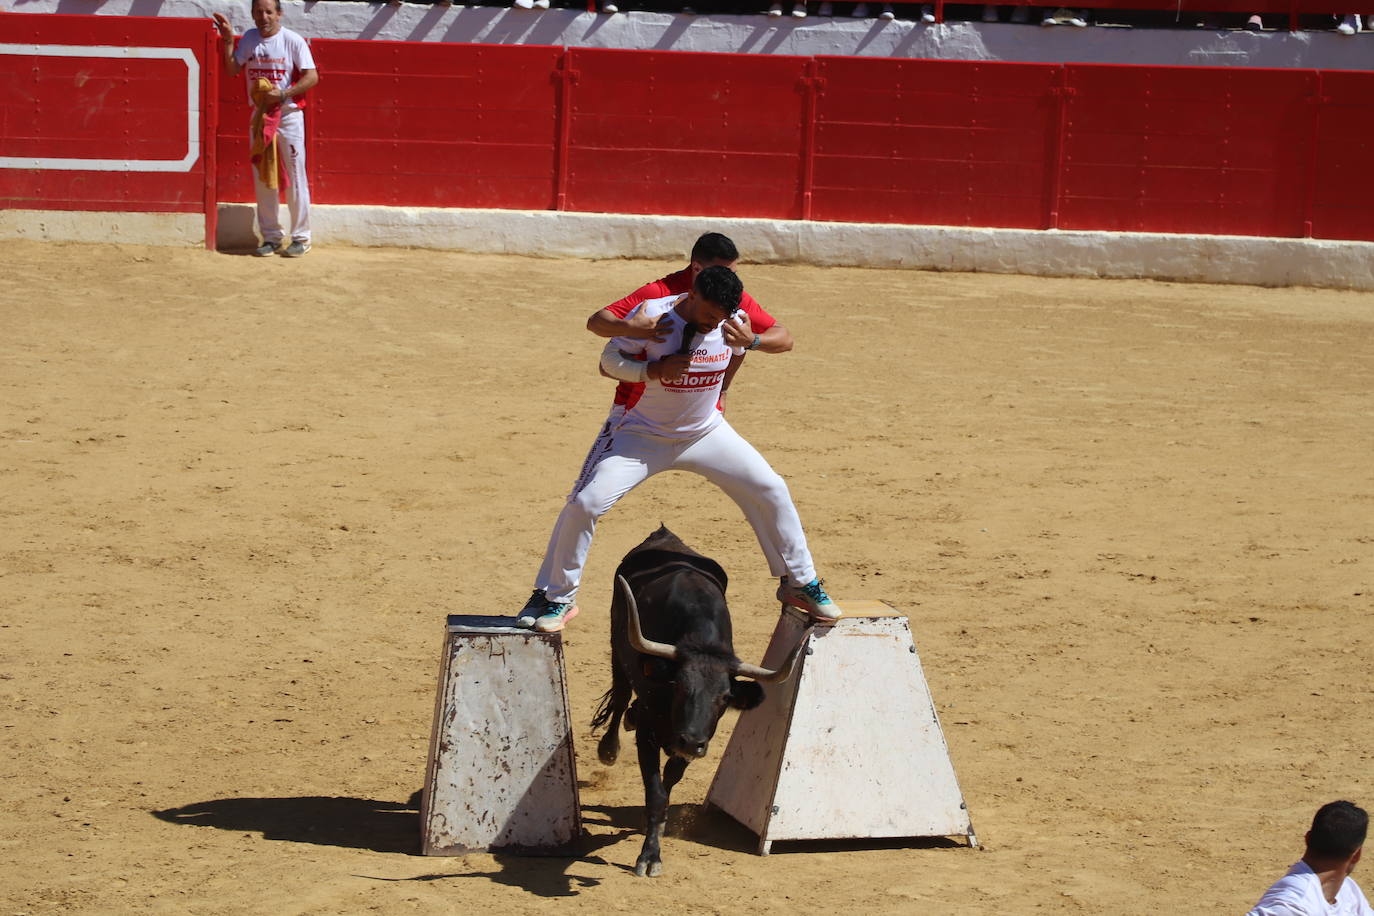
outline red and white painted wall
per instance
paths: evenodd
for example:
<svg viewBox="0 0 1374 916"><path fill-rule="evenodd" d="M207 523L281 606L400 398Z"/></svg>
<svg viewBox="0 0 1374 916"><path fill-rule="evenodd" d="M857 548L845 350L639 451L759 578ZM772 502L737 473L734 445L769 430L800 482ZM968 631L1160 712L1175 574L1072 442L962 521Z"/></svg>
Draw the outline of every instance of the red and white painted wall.
<svg viewBox="0 0 1374 916"><path fill-rule="evenodd" d="M315 38L311 45L324 79L310 103L308 145L318 240L573 255L676 256L698 224L728 225L755 257L830 263L1374 287L1374 71L1187 67L641 51L599 48ZM252 199L246 161L247 110L241 84L222 75L210 20L0 13L0 234L248 243L249 211L227 205Z"/></svg>

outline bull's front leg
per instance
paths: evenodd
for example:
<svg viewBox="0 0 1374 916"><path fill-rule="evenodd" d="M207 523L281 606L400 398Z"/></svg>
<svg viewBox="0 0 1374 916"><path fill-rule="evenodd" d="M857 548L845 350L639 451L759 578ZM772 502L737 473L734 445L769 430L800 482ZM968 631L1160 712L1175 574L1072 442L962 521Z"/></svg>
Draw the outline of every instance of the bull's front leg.
<svg viewBox="0 0 1374 916"><path fill-rule="evenodd" d="M635 874L640 877L657 876L661 873L661 841L666 823L669 795L672 789L682 777L687 761L670 755L660 776L658 743L650 730L640 729L636 739L641 773L645 789L646 835L644 845L636 863Z"/></svg>

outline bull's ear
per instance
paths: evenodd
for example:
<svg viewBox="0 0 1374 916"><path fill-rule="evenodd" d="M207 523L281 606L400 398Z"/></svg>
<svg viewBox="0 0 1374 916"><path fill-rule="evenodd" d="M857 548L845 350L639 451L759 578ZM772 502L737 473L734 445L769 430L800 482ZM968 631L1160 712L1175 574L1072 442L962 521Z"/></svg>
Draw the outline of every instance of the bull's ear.
<svg viewBox="0 0 1374 916"><path fill-rule="evenodd" d="M762 702L764 695L762 686L751 680L742 680L736 679L732 681L732 686L727 705L739 710L748 710L757 706Z"/></svg>

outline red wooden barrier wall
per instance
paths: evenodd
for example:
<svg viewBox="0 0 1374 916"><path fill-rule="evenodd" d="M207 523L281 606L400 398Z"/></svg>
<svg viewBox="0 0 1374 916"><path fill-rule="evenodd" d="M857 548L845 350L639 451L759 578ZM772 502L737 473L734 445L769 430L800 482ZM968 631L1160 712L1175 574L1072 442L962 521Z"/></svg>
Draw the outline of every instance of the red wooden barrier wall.
<svg viewBox="0 0 1374 916"><path fill-rule="evenodd" d="M994 63L319 40L311 43L323 77L307 116L312 194L318 203L537 209L1001 227L1208 233L1374 240L1374 72ZM174 156L186 133L185 106L174 105L177 75L167 61L127 60L81 67L11 52L0 55L0 193L4 206L99 209L196 210L219 182L219 200L252 200L246 157L247 106L240 81L216 77L206 97L224 107L209 169L200 157L188 172L57 172L23 168L21 157L99 156L126 159ZM208 21L0 14L10 41L150 47L179 42L215 71Z"/></svg>
<svg viewBox="0 0 1374 916"><path fill-rule="evenodd" d="M1374 159L1374 72L1034 64L328 41L312 43L324 77L313 116L315 200L328 203L517 208L998 227L1205 233L1374 240L1374 187L1363 175ZM251 199L241 155L223 144L222 183Z"/></svg>
<svg viewBox="0 0 1374 916"><path fill-rule="evenodd" d="M0 207L23 208L171 212L196 212L206 209L209 176L203 142L214 112L207 111L206 70L217 76L207 21L160 18L29 15L0 13L3 41L0 45Z"/></svg>
<svg viewBox="0 0 1374 916"><path fill-rule="evenodd" d="M578 48L567 54L573 89L569 112L567 209L584 211L798 218L802 122L801 77L806 58L752 55L604 50L587 53Z"/></svg>

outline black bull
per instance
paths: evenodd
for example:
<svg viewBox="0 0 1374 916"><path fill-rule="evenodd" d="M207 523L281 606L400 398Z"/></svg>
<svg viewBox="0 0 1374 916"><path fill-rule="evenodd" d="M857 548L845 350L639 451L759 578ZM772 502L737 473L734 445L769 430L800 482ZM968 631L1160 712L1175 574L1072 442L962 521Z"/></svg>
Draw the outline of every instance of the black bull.
<svg viewBox="0 0 1374 916"><path fill-rule="evenodd" d="M623 717L626 730L634 730L645 791L646 839L635 868L638 876L657 876L661 870L660 844L672 788L680 781L689 762L704 756L725 708L750 709L764 698L760 683L779 683L791 675L801 644L775 672L741 662L733 651L731 620L725 597L728 577L718 563L692 550L663 526L625 556L617 570L618 584L611 607L612 686L603 697L592 722L593 728L608 727L597 748L602 763L613 764L619 753L619 726ZM660 773L660 750L668 756Z"/></svg>

